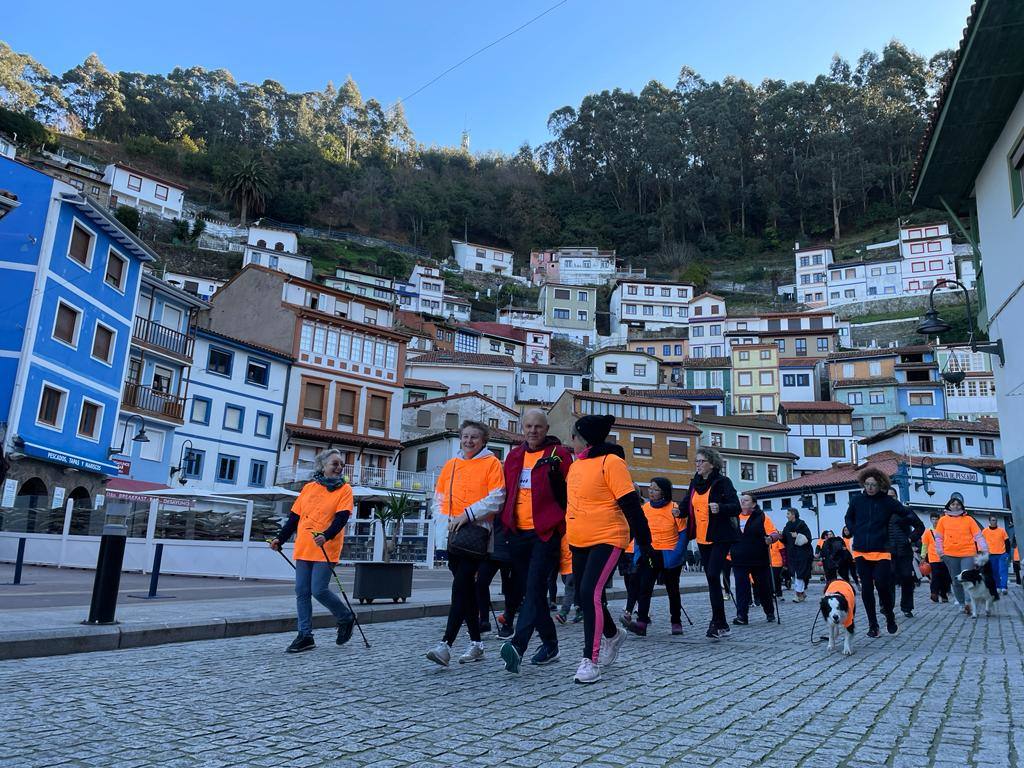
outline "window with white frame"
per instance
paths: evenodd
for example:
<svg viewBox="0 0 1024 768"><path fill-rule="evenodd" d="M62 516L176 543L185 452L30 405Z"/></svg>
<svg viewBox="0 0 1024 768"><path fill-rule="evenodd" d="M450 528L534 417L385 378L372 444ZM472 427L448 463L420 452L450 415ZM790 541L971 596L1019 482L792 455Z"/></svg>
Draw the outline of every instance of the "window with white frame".
<svg viewBox="0 0 1024 768"><path fill-rule="evenodd" d="M91 268L91 263L95 240L95 235L76 219L73 224L68 253L69 258L87 269Z"/></svg>
<svg viewBox="0 0 1024 768"><path fill-rule="evenodd" d="M77 348L82 316L82 311L59 299L56 312L52 332L53 338L73 348Z"/></svg>
<svg viewBox="0 0 1024 768"><path fill-rule="evenodd" d="M127 280L129 268L128 267L128 260L111 247L108 251L104 282L108 285L121 293L125 293L125 287Z"/></svg>
<svg viewBox="0 0 1024 768"><path fill-rule="evenodd" d="M91 355L94 359L98 360L108 365L112 363L113 355L115 347L116 331L113 329L97 321L95 327Z"/></svg>
<svg viewBox="0 0 1024 768"><path fill-rule="evenodd" d="M99 440L100 429L102 425L103 405L97 402L83 398L79 418L77 433L78 436L89 440L95 442Z"/></svg>
<svg viewBox="0 0 1024 768"><path fill-rule="evenodd" d="M39 406L35 423L59 430L63 428L64 415L68 394L67 390L48 384L44 384L41 391Z"/></svg>

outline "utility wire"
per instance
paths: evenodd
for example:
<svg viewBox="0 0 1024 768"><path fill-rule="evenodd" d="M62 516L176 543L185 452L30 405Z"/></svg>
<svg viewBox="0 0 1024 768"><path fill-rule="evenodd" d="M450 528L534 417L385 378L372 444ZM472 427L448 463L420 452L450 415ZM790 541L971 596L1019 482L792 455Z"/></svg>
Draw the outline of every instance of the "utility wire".
<svg viewBox="0 0 1024 768"><path fill-rule="evenodd" d="M442 72L438 75L403 98L398 103L404 103L444 77L448 74L483 52L498 44L517 33L568 2L568 0L561 0L518 27L472 53Z"/></svg>

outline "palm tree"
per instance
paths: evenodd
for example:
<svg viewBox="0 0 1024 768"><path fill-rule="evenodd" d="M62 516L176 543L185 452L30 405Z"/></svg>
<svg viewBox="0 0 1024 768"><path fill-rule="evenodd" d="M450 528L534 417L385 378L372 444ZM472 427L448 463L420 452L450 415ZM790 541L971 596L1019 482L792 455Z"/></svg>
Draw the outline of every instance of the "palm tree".
<svg viewBox="0 0 1024 768"><path fill-rule="evenodd" d="M241 226L245 226L250 208L255 212L262 211L270 185L268 171L266 167L259 158L252 157L241 161L231 170L226 179L223 186L224 193L233 201L239 203Z"/></svg>

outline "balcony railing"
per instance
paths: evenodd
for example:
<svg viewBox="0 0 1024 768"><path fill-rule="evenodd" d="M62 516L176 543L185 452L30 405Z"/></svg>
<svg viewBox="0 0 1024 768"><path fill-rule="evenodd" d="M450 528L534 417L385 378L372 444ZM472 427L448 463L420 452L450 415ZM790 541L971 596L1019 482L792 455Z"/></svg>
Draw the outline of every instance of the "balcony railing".
<svg viewBox="0 0 1024 768"><path fill-rule="evenodd" d="M386 468L346 465L342 472L353 486L362 486L397 493L405 492L432 494L437 473L407 471L395 469L390 467ZM307 481L313 476L313 462L300 462L296 465L279 465L277 469L276 483L280 485Z"/></svg>
<svg viewBox="0 0 1024 768"><path fill-rule="evenodd" d="M179 357L191 360L193 354L194 336L190 333L183 333L142 317L136 316L134 326L133 339L163 351L169 352Z"/></svg>
<svg viewBox="0 0 1024 768"><path fill-rule="evenodd" d="M151 387L141 385L126 381L124 388L122 403L122 408L127 408L160 418L170 419L182 423L185 402L185 398L155 390Z"/></svg>

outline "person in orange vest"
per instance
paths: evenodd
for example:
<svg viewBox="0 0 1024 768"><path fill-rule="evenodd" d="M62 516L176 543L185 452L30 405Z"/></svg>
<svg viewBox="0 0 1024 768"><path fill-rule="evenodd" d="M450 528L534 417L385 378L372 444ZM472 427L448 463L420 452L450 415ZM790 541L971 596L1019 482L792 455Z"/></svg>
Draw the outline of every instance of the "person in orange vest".
<svg viewBox="0 0 1024 768"><path fill-rule="evenodd" d="M626 634L616 626L608 610L605 589L621 553L633 538L642 557L651 557L651 533L620 446L606 441L615 419L613 415L585 415L575 422L572 433L572 443L576 456L567 475L567 497L566 530L573 561L573 573L584 617L584 654L573 679L577 684L598 683L603 673L616 659Z"/></svg>
<svg viewBox="0 0 1024 768"><path fill-rule="evenodd" d="M719 452L714 447L702 446L695 453L696 473L690 484L687 500L687 539L697 541L708 587L712 614L706 637L715 640L730 635L730 627L725 614L722 574L726 566L726 558L732 545L739 537L738 518L741 510L738 497L732 482L722 471L724 463Z"/></svg>
<svg viewBox="0 0 1024 768"><path fill-rule="evenodd" d="M288 518L269 546L277 552L294 533L296 537L293 552L298 632L297 636L287 648L287 652L296 653L313 649L315 645L312 629L312 602L313 597L333 614L337 622L337 644L342 645L351 638L355 617L342 600L330 589L331 565L339 561L344 539L344 529L353 510L353 490L342 475L344 462L340 450L331 449L315 455L312 480L304 485L292 508Z"/></svg>
<svg viewBox="0 0 1024 768"><path fill-rule="evenodd" d="M936 511L930 514L931 527L922 535L921 554L929 565L931 570L930 579L930 598L932 602L948 602L951 583L948 569L936 551L935 542L935 527L941 517Z"/></svg>
<svg viewBox="0 0 1024 768"><path fill-rule="evenodd" d="M935 526L934 535L936 551L946 565L951 578L954 596L954 604L958 607L962 606L965 614L970 614L970 608L966 603L962 585L957 578L962 571L974 567L974 556L981 552L987 554L987 543L977 522L965 511L962 494L955 492L946 503L944 513Z"/></svg>
<svg viewBox="0 0 1024 768"><path fill-rule="evenodd" d="M464 622L471 640L468 649L459 659L460 663L481 661L484 654L479 622L479 607L477 603L476 578L482 556L452 550L452 539L463 525L481 526L488 534L492 532L492 520L501 509L505 498L504 476L500 460L486 447L490 434L489 427L479 422L467 420L460 427L460 454L447 461L438 478L435 489L435 513L440 521L445 521L448 532L448 566L453 575L450 605L446 627L442 640L425 654L427 659L442 666L449 666L451 648ZM488 542L489 550L494 542Z"/></svg>
<svg viewBox="0 0 1024 768"><path fill-rule="evenodd" d="M1003 595L1007 595L1008 571L1009 560L1008 555L1009 538L1005 529L1000 526L997 517L993 515L989 517L988 525L982 532L988 546L989 554L989 566L996 583L996 587Z"/></svg>
<svg viewBox="0 0 1024 768"><path fill-rule="evenodd" d="M681 520L679 507L672 499L672 482L663 476L651 479L648 491L648 501L642 505L651 533L653 550L649 558L639 557L635 577L638 615L636 620L624 621L626 629L633 634L645 637L650 622L649 611L655 584L659 581L665 585L669 601L671 630L671 635L681 635L683 631L681 621L681 600L679 586L681 566L667 566L666 561L679 542L680 531L685 529L685 520Z"/></svg>
<svg viewBox="0 0 1024 768"><path fill-rule="evenodd" d="M1019 549L1016 543L1016 539L1014 540L1013 557L1013 568L1017 585L1022 585L1021 572L1021 565Z"/></svg>
<svg viewBox="0 0 1024 768"><path fill-rule="evenodd" d="M572 623L579 623L584 619L580 606L574 578L572 571L572 557L567 537L563 536L561 540L561 546L559 570L564 589L563 602L555 617L559 623L564 624L568 621L568 614L574 604L576 608Z"/></svg>
<svg viewBox="0 0 1024 768"><path fill-rule="evenodd" d="M783 597L782 585L783 557L784 544L779 540L775 540L769 547L770 559L770 563L773 579L774 593L776 597Z"/></svg>

